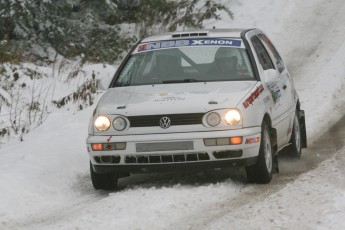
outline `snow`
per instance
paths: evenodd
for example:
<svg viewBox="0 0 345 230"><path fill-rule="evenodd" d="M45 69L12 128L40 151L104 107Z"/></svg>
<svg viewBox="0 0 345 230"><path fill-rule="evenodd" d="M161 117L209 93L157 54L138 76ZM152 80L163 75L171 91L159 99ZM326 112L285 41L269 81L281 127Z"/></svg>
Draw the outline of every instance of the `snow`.
<svg viewBox="0 0 345 230"><path fill-rule="evenodd" d="M344 207L345 203L345 194L344 189L345 183L343 179L345 158L344 156L345 148L343 148L338 154L325 161L316 169L300 176L297 180L292 183L287 184L285 188L276 193L272 194L262 201L258 201L254 207L247 205L243 206L239 211L233 212L231 216L227 215L223 217L215 223L207 227L207 229L226 229L224 228L248 229L246 223L246 218L245 213L252 213L250 228L254 228L259 223L267 229L272 229L276 228L283 229L344 229L345 225L343 218L345 211ZM239 228L235 225L246 226L246 227Z"/></svg>
<svg viewBox="0 0 345 230"><path fill-rule="evenodd" d="M85 142L88 123L94 107L90 107L81 111L63 109L59 110L55 109L47 118L43 124L24 136L24 142L13 140L0 146L0 160L2 164L0 171L0 229L257 229L345 229L345 182L343 178L345 171L345 148L343 144L336 153L329 149L327 159L308 168L309 161L322 153L316 148L312 148L304 154L300 162L283 160L280 174L275 174L272 182L267 185L246 184L232 169L230 178L225 174L209 176L205 174L177 173L138 175L120 180L120 189L114 192L96 191L92 188L89 176L88 159ZM300 96L302 107L306 112L309 142L309 146L313 146L327 128L335 124L343 116L345 109L344 96L345 70L345 30L342 24L345 20L345 6L341 1L331 0L300 1L296 0L281 1L267 0L229 0L223 2L228 3L235 15L235 20L225 19L218 22L207 21L206 27L258 27L265 31L277 46L286 62L293 77ZM73 68L72 64L67 63L64 68L45 69L39 66L39 72L63 77L56 81L56 91L52 97L58 98L78 86L84 75L90 77L92 72L109 81L115 68L99 64L84 66L77 78L72 80L68 85L64 84L68 68Z"/></svg>

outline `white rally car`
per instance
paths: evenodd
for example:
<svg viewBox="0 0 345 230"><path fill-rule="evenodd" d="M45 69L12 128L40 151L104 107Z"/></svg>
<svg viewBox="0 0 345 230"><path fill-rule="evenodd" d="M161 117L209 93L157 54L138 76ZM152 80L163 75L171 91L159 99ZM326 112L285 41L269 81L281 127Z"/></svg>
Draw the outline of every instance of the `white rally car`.
<svg viewBox="0 0 345 230"><path fill-rule="evenodd" d="M220 168L234 166L243 166L246 170L248 181L259 183L270 183L273 172L278 170L277 154L282 149L293 157L300 157L302 148L307 146L304 111L300 107L300 102L288 70L274 46L265 34L257 29L213 29L196 31L180 32L151 36L141 40L133 47L118 69L109 87L99 102L90 121L87 145L90 158L90 169L92 182L95 189L112 189L116 187L119 178L135 173L140 173L172 170Z"/></svg>

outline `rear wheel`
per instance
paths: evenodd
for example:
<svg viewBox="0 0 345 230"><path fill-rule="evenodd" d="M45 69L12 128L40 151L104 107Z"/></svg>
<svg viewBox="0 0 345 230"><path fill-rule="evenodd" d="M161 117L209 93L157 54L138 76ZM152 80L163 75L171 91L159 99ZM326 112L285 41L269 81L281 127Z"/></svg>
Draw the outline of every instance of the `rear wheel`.
<svg viewBox="0 0 345 230"><path fill-rule="evenodd" d="M269 183L270 182L272 178L273 164L273 152L270 135L270 130L266 122L263 122L262 127L260 148L258 158L256 164L251 166L246 167L246 171L248 180L249 182L253 182L261 184Z"/></svg>
<svg viewBox="0 0 345 230"><path fill-rule="evenodd" d="M101 189L109 190L113 190L116 189L118 181L118 177L117 174L105 173L98 173L94 172L91 162L90 163L90 173L93 186L96 190Z"/></svg>

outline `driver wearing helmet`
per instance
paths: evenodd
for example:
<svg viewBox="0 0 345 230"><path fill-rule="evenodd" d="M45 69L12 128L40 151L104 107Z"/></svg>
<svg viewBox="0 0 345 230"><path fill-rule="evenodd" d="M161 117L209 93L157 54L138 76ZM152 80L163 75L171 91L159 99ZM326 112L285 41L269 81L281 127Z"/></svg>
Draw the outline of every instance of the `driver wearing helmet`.
<svg viewBox="0 0 345 230"><path fill-rule="evenodd" d="M167 50L162 50L156 51L155 58L155 64L154 66L146 77L160 81L171 80L176 80L183 77L184 73L181 64L181 57L179 53L178 49L165 49Z"/></svg>
<svg viewBox="0 0 345 230"><path fill-rule="evenodd" d="M238 59L236 55L231 48L224 47L220 47L216 52L214 62L215 66L212 70L212 73L229 76L236 76L238 71L237 67Z"/></svg>

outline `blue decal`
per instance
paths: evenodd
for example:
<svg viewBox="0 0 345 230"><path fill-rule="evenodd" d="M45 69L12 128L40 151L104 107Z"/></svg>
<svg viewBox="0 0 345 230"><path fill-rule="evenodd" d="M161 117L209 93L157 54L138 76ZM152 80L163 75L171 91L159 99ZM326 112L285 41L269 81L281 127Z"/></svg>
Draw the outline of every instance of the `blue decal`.
<svg viewBox="0 0 345 230"><path fill-rule="evenodd" d="M225 39L209 38L207 39L199 39L191 40L192 42L191 46L199 46L199 45L203 46L207 45L208 46L231 46L240 47L241 45L241 40Z"/></svg>
<svg viewBox="0 0 345 230"><path fill-rule="evenodd" d="M241 47L241 40L228 39L212 38L205 38L203 39L197 39L175 40L171 40L155 42L146 43L138 45L137 50L137 52L147 51L165 48L173 48L190 46L194 47L195 46L224 46L237 47Z"/></svg>

